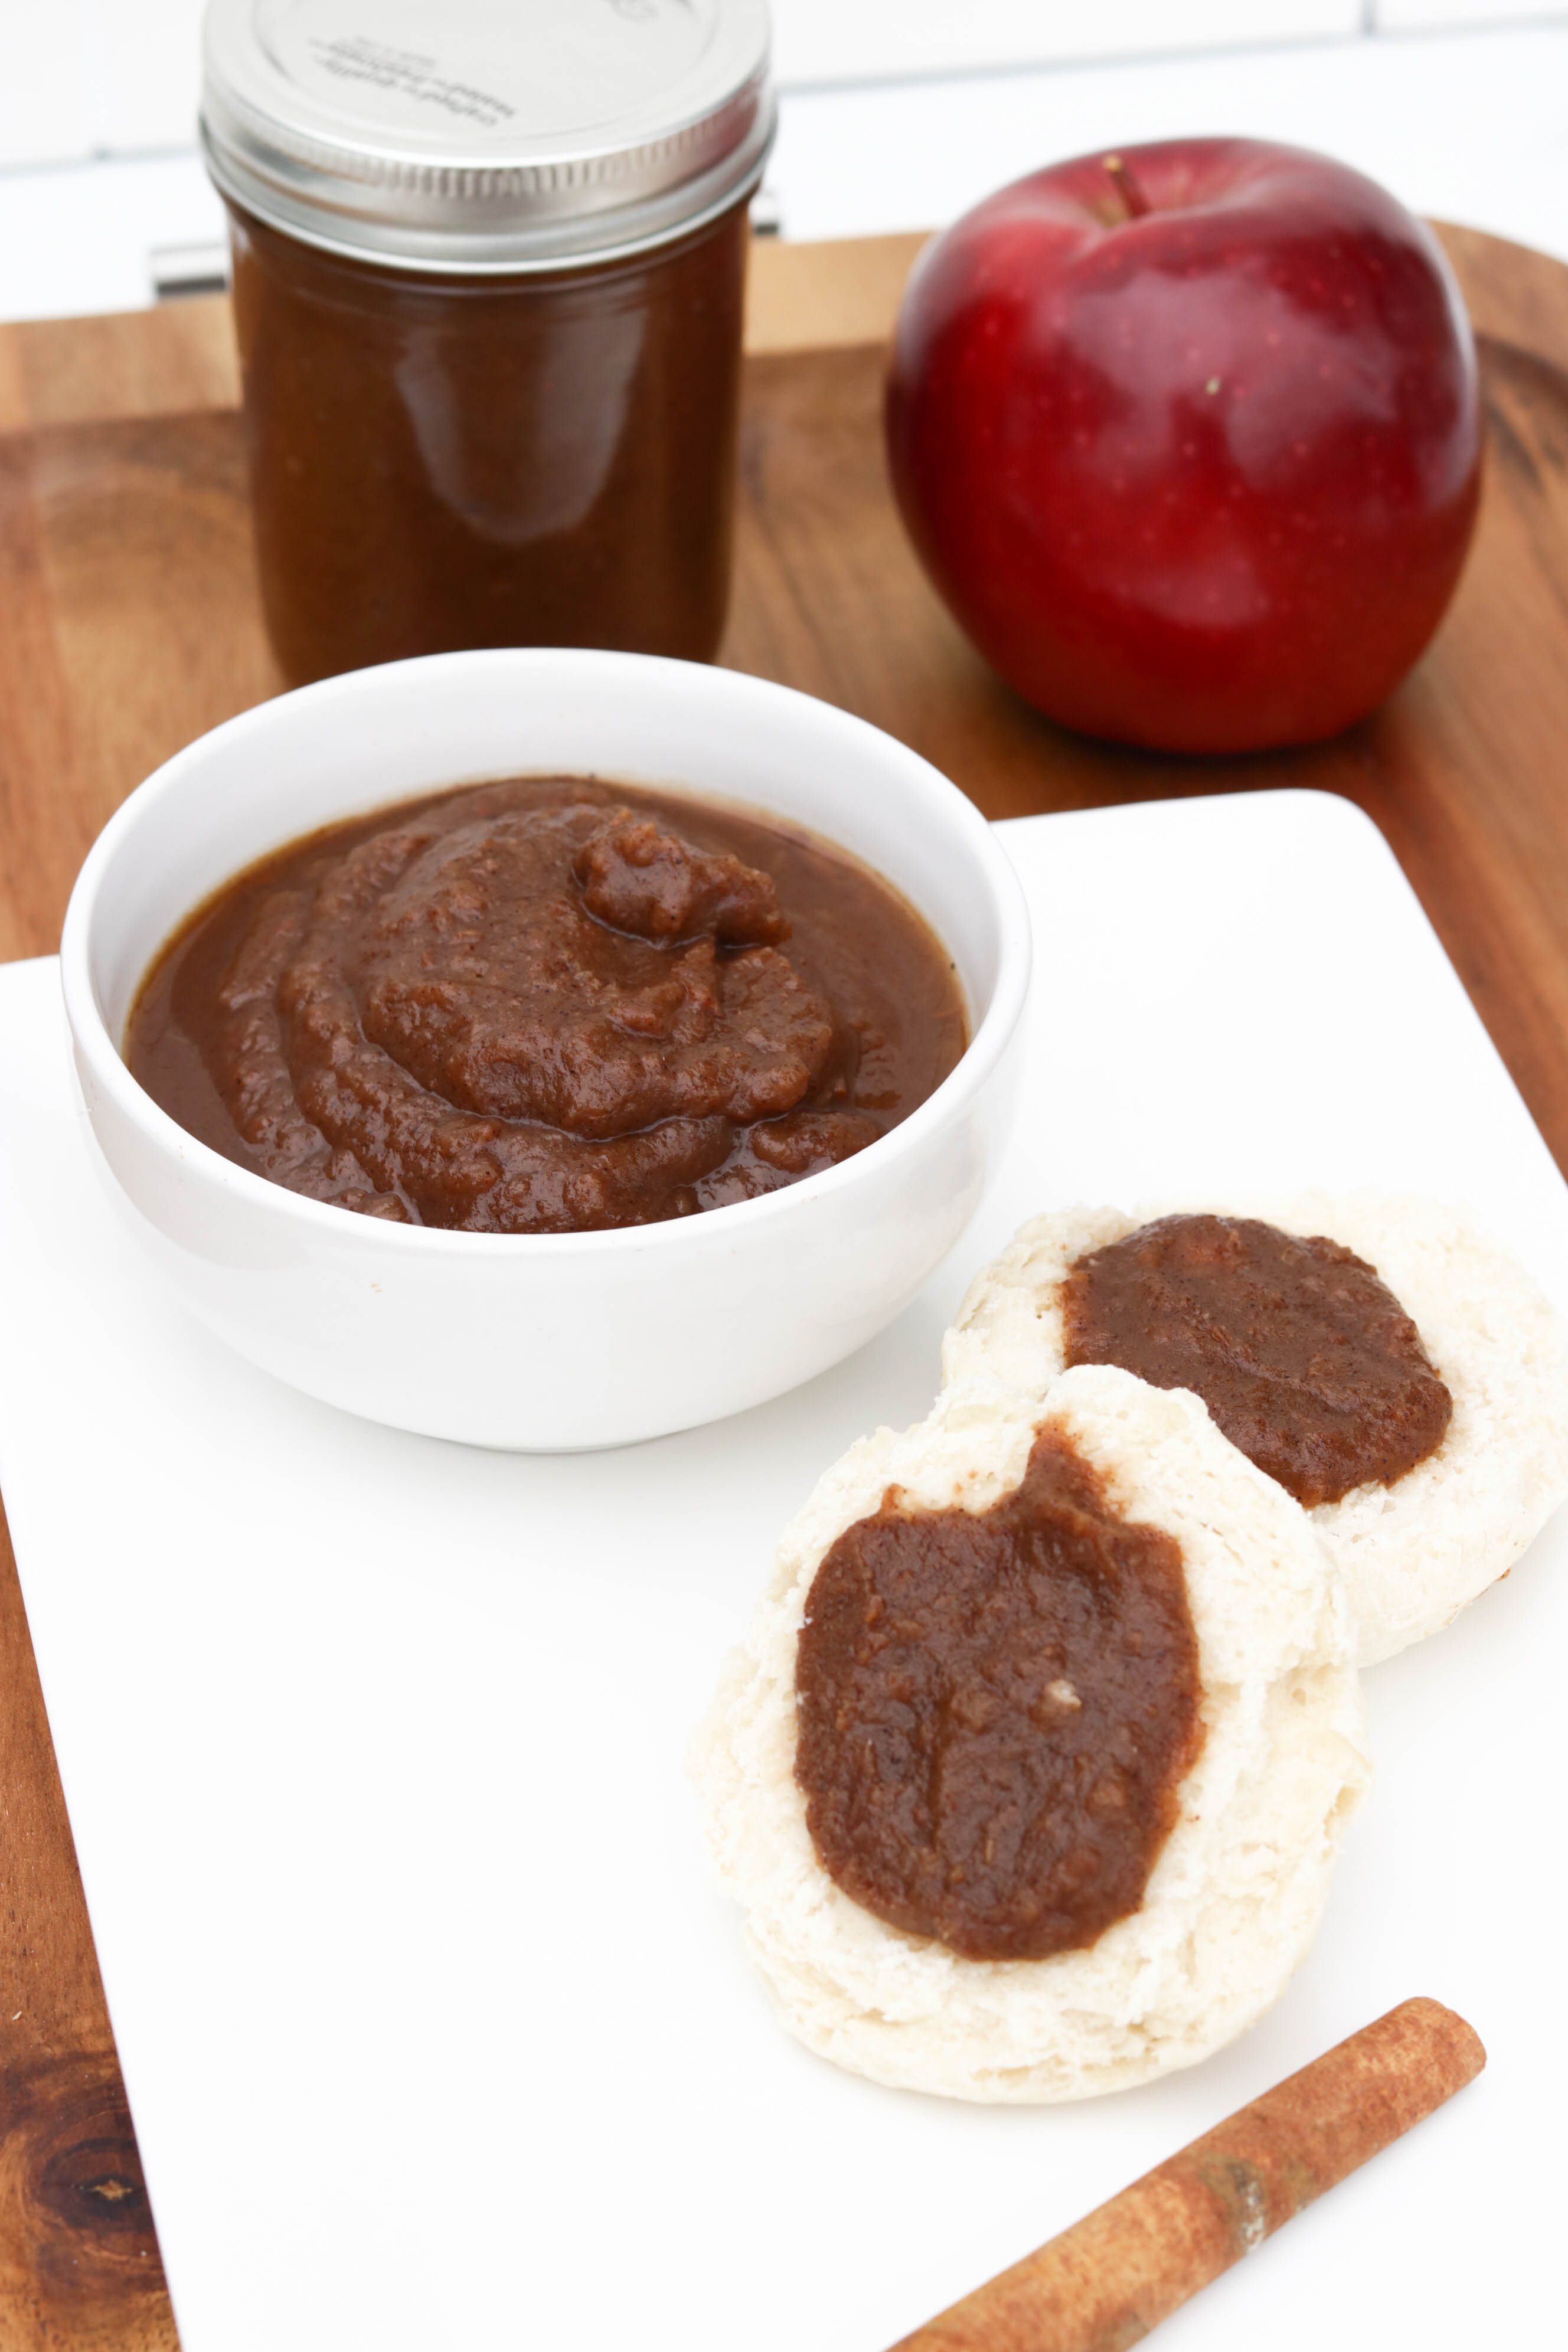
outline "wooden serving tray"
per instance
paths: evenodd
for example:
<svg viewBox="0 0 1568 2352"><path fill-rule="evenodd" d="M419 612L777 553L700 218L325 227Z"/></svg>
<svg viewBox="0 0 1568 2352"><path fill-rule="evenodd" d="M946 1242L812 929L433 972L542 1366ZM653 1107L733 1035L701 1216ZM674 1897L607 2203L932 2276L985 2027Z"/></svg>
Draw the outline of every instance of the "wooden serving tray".
<svg viewBox="0 0 1568 2352"><path fill-rule="evenodd" d="M1479 537L1457 603L1430 656L1382 713L1331 746L1252 761L1176 761L1122 752L1065 736L1021 705L973 656L922 580L891 509L879 454L880 341L916 240L759 251L751 323L734 606L724 659L837 701L911 742L996 816L1289 783L1342 793L1368 810L1394 846L1559 1161L1568 1166L1568 798L1559 774L1568 737L1568 668L1560 651L1568 600L1568 271L1543 257L1467 231L1445 231L1481 336L1491 451ZM49 952L80 856L122 794L180 744L278 688L258 616L226 306L195 304L143 318L0 330L0 956ZM174 2342L17 1592L8 1559L0 1580L0 1780L6 1896L0 1914L0 2344L165 2352ZM213 2151L245 2194L244 2147Z"/></svg>

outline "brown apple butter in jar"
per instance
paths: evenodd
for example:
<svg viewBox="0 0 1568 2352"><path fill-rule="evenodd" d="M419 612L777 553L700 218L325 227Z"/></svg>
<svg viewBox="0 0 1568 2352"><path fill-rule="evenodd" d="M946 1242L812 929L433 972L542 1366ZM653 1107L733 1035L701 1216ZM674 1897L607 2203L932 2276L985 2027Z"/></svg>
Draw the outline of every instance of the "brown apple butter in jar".
<svg viewBox="0 0 1568 2352"><path fill-rule="evenodd" d="M584 645L707 660L718 649L728 596L747 211L773 134L766 0L210 0L202 127L209 165L230 214L235 299L264 611L277 656L291 683L421 653L499 645Z"/></svg>

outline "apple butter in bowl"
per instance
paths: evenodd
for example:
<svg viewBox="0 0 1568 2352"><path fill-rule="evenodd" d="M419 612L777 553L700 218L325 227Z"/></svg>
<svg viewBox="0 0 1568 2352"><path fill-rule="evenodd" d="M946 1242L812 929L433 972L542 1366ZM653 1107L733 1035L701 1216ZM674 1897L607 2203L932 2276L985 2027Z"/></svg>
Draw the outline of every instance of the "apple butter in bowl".
<svg viewBox="0 0 1568 2352"><path fill-rule="evenodd" d="M1028 913L1004 849L972 803L906 746L830 705L729 669L592 649L500 648L431 656L337 677L268 701L186 747L128 798L89 854L68 911L60 960L76 1076L93 1157L172 1297L264 1371L350 1412L437 1437L542 1452L621 1444L694 1426L781 1395L866 1344L908 1304L973 1216L1013 1113L1029 966Z"/></svg>
<svg viewBox="0 0 1568 2352"><path fill-rule="evenodd" d="M169 942L137 996L126 1031L126 1062L147 1093L189 1133L242 1166L308 1197L392 1221L489 1234L554 1234L645 1224L751 1200L845 1161L891 1129L950 1075L968 1042L963 1001L947 950L892 886L830 843L742 811L572 775L490 782L408 803L297 840L224 886Z"/></svg>

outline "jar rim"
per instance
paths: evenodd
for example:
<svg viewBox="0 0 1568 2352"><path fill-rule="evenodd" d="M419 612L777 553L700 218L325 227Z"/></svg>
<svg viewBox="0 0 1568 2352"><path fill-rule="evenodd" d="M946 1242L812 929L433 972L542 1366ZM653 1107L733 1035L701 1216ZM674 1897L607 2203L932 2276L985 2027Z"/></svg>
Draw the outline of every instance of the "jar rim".
<svg viewBox="0 0 1568 2352"><path fill-rule="evenodd" d="M428 273L515 274L609 261L682 236L741 202L755 188L776 130L766 0L376 0L376 39L352 30L354 0L208 0L201 130L207 167L222 194L265 225L336 254Z"/></svg>

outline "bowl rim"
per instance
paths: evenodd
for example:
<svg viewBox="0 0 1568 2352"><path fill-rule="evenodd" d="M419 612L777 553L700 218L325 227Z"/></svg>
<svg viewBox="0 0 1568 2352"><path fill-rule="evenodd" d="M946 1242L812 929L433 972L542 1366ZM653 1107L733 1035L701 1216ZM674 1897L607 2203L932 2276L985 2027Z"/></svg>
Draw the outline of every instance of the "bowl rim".
<svg viewBox="0 0 1568 2352"><path fill-rule="evenodd" d="M889 1172L894 1156L906 1158L962 1112L992 1075L1014 1035L1026 1003L1032 960L1032 932L1022 885L982 812L935 765L880 728L817 697L748 673L606 648L490 648L422 656L331 677L267 699L207 730L165 760L122 800L89 848L69 896L59 951L62 991L70 1036L121 1112L163 1153L179 1160L193 1175L275 1218L338 1238L339 1244L421 1255L582 1255L606 1250L621 1255L676 1245L678 1236L710 1235L714 1242L794 1214L866 1179L865 1162L875 1159L875 1173ZM633 671L689 673L723 681L720 690L811 706L847 736L889 749L940 786L983 878L996 927L996 973L990 1002L953 1070L904 1120L849 1159L771 1192L687 1217L567 1233L493 1234L358 1217L247 1170L187 1131L134 1079L100 1008L91 971L94 929L103 879L126 837L216 751L277 723L277 712L308 698L325 704L374 692L368 682L392 673L496 665L601 671L607 661ZM384 803L390 809L441 787L416 786ZM455 780L452 790L489 780L477 776ZM761 805L734 795L737 808Z"/></svg>

